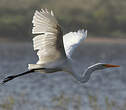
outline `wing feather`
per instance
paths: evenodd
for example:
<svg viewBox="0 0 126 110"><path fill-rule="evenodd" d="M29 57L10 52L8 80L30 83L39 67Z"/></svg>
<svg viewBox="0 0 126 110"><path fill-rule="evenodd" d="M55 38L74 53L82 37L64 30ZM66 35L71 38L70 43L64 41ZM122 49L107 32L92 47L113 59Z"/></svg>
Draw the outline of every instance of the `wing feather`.
<svg viewBox="0 0 126 110"><path fill-rule="evenodd" d="M82 41L86 39L87 35L87 29L86 32L83 28L82 30L78 30L77 32L70 32L64 35L63 38L64 45L66 54L68 58L71 58L73 51L79 46Z"/></svg>
<svg viewBox="0 0 126 110"><path fill-rule="evenodd" d="M36 35L35 36L33 39L33 44L34 50L37 50L37 54L39 58L38 62L36 63L38 64L42 64L49 63L55 61L59 59L65 58L66 56L63 44L63 36L62 31L55 17L54 18L54 14L53 11L49 12L46 8L45 10L41 9L41 11L36 11L33 17L33 22L32 20L33 26L32 33Z"/></svg>

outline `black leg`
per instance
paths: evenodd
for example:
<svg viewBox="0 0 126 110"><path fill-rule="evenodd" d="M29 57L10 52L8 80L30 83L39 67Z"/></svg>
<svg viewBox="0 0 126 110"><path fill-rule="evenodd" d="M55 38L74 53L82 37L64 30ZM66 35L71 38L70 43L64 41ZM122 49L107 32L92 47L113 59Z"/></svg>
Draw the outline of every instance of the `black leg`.
<svg viewBox="0 0 126 110"><path fill-rule="evenodd" d="M34 72L34 70L30 70L16 75L12 75L7 77L4 79L3 78L2 84L6 83L7 82L14 79L14 78L28 74Z"/></svg>

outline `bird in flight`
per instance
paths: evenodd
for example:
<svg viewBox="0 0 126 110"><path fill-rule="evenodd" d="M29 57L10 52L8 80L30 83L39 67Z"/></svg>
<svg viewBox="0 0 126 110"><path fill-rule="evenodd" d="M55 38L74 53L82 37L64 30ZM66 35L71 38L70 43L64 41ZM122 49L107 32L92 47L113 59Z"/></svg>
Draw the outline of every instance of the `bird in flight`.
<svg viewBox="0 0 126 110"><path fill-rule="evenodd" d="M115 65L103 63L97 63L93 65L88 67L81 75L77 74L72 66L72 65L74 62L73 58L72 60L72 55L74 51L80 44L80 43L84 41L87 36L87 30L81 29L83 30L79 30L76 32L70 32L64 35L60 25L59 26L58 22L55 17L53 11L49 11L48 9L42 9L39 11L35 11L32 22L33 23L32 34L34 35L33 40L33 47L36 52L37 50L37 54L39 59L37 63L35 64L29 64L28 67L29 70L25 72L15 75L13 75L9 76L4 79L3 79L2 83L5 83L17 77L31 73L35 72L46 73L52 73L60 71L68 72L69 73L82 83L86 83L89 79L92 73L97 70L100 70L113 67L119 67L119 65Z"/></svg>

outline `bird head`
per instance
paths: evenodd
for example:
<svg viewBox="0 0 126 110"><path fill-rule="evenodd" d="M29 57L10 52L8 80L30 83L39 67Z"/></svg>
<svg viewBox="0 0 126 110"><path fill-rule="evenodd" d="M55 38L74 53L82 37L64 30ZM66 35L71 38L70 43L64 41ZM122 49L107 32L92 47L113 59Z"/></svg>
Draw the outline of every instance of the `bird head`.
<svg viewBox="0 0 126 110"><path fill-rule="evenodd" d="M104 63L98 63L94 65L93 64L93 68L97 70L100 70L109 68L120 67L119 65L108 64Z"/></svg>

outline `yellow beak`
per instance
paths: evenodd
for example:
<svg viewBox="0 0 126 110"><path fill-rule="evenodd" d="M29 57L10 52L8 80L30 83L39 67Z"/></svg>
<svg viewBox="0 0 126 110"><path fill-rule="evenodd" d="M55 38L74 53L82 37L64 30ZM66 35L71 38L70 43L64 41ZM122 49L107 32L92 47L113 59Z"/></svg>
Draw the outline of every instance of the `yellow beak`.
<svg viewBox="0 0 126 110"><path fill-rule="evenodd" d="M104 64L104 66L109 68L114 67L121 67L119 65L115 65L109 64Z"/></svg>

